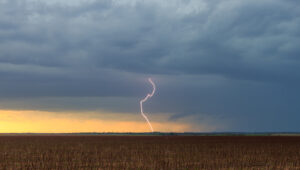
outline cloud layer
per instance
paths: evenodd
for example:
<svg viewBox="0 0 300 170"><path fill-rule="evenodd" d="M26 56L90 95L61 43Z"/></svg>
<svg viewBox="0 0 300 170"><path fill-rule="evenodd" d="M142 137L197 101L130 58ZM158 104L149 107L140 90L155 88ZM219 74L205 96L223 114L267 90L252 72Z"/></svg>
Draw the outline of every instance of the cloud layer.
<svg viewBox="0 0 300 170"><path fill-rule="evenodd" d="M300 83L300 48L300 3L295 0L229 0L225 1L217 0L111 0L96 1L90 0L63 1L15 0L0 0L0 92L1 108L12 109L71 110L90 110L105 109L109 111L128 112L138 112L138 99L142 98L150 88L145 80L150 75L158 85L158 94L145 106L150 112L175 114L169 120L174 120L190 115L204 115L221 120L229 119L232 123L230 128L225 130L244 131L299 131L300 127L296 120L300 119L297 99L300 94L298 87Z"/></svg>

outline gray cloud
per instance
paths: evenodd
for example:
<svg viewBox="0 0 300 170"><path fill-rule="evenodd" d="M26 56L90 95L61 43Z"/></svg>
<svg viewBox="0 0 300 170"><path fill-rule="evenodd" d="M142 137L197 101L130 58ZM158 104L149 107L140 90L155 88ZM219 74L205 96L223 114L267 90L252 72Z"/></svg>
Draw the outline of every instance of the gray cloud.
<svg viewBox="0 0 300 170"><path fill-rule="evenodd" d="M150 0L97 1L87 0L66 1L2 0L0 4L0 97L2 101L1 108L20 108L50 110L106 109L116 111L135 112L134 104L149 88L144 78L151 75L159 86L158 94L145 106L148 111L159 113L176 113L171 119L197 114L203 114L228 118L236 121L231 130L300 130L294 121L300 118L297 114L299 107L296 101L300 93L298 89L300 73L299 65L300 21L299 2L294 0L248 0L244 1L232 0L225 1L217 0L210 1L202 0L170 0L166 1ZM111 96L117 101L112 105L106 103L112 101ZM19 103L22 98L27 98L29 102ZM56 99L49 103L48 98ZM126 105L121 98L128 100ZM86 104L78 106L81 101ZM39 105L33 103L38 101Z"/></svg>

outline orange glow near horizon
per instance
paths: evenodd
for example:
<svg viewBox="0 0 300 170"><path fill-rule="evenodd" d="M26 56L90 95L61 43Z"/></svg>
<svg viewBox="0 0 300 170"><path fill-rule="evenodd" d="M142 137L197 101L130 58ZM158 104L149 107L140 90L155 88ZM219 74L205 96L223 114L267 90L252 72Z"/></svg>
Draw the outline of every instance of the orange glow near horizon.
<svg viewBox="0 0 300 170"><path fill-rule="evenodd" d="M41 111L30 111L8 110L0 110L0 133L60 133L83 132L149 132L149 127L140 116L139 114L125 114L123 117L126 115L127 119L122 120L118 120L121 114L95 113L86 112L78 113L68 113L70 112L62 113L51 112ZM152 123L157 131L166 132L178 132L191 131L192 126L187 123L171 122L160 122L154 120ZM206 128L201 130L207 130Z"/></svg>

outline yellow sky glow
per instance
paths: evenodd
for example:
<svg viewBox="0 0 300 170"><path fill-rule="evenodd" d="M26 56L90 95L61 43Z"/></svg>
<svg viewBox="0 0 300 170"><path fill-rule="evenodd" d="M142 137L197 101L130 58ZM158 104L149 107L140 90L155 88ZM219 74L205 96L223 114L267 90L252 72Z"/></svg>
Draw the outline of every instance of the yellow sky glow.
<svg viewBox="0 0 300 170"><path fill-rule="evenodd" d="M81 132L149 132L149 128L147 124L139 114L123 114L94 113L88 112L84 113L72 113L68 112L64 113L60 112L33 111L7 110L0 110L0 133L24 133L28 132L35 133L58 133ZM166 119L162 117L157 119L158 121L151 121L155 131L168 132L178 132L191 131L192 125L182 122L169 122L162 119ZM204 126L202 130L207 130Z"/></svg>

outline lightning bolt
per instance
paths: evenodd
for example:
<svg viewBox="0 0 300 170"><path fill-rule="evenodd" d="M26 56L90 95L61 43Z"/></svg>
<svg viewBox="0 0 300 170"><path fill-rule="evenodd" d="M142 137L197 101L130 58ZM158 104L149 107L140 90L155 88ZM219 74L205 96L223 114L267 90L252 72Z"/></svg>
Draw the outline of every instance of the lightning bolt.
<svg viewBox="0 0 300 170"><path fill-rule="evenodd" d="M149 94L149 92L144 99L140 100L140 108L142 116L144 117L148 124L152 132L154 131L152 126L149 120L145 114L144 115L143 108L143 103L149 99L147 98L151 98L154 94L156 90L156 87L154 83L151 79L152 78L148 78L148 80L151 84L153 88L152 93Z"/></svg>

